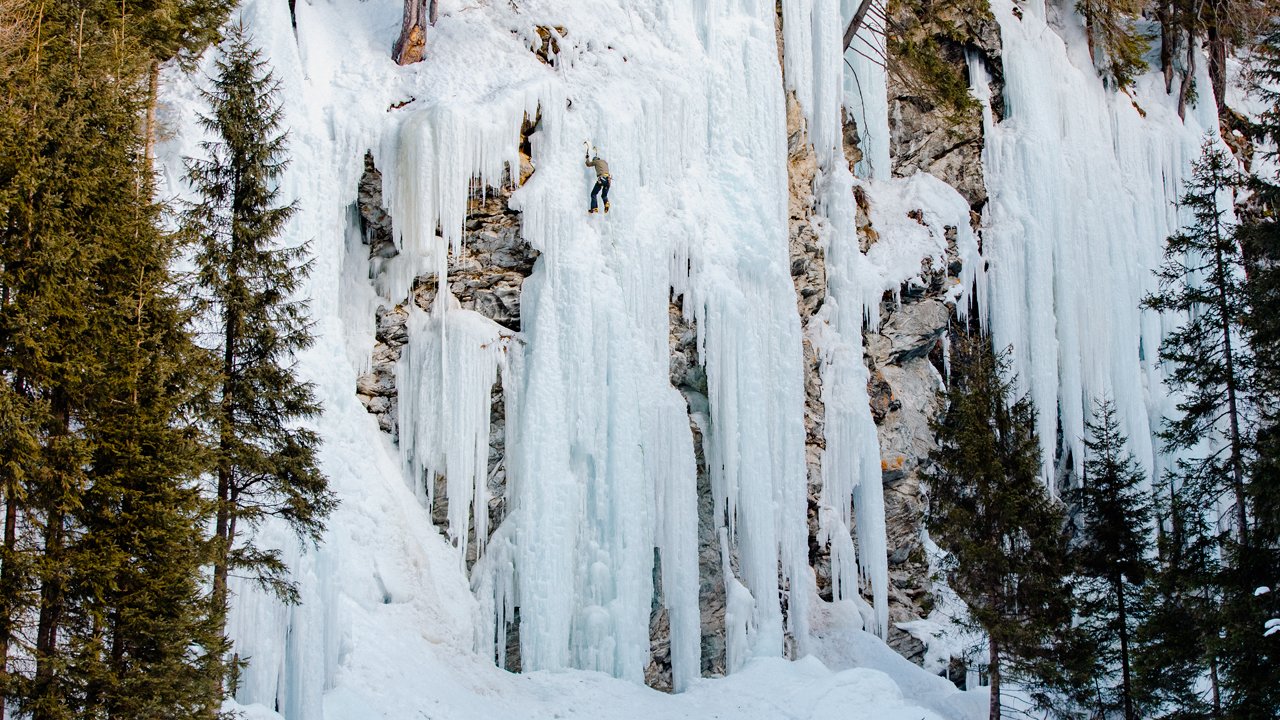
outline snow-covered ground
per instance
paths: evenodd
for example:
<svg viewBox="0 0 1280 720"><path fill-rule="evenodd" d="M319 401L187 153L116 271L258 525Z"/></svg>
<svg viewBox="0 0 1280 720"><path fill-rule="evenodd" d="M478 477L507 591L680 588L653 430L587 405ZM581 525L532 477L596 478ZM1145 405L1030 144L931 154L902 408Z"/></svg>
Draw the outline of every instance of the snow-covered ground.
<svg viewBox="0 0 1280 720"><path fill-rule="evenodd" d="M786 56L779 65L774 0L524 0L445 0L423 62L400 69L389 58L400 24L400 0L298 0L295 30L284 0L247 0L240 13L279 77L293 163L283 189L301 208L284 242L311 242L316 267L307 287L318 340L298 365L324 402L322 462L341 501L320 548L301 548L279 528L265 527L259 540L285 549L304 601L290 609L242 585L230 621L238 653L251 661L236 695L250 717L325 720L492 717L967 718L984 714L984 692L964 693L897 656L879 640L887 626L887 572L878 449L867 401L860 329L881 298L945 251L944 225L958 226L966 289L975 281L997 342L1013 344L1021 377L1043 410L1061 402L1068 441L1076 444L1089 394L1111 391L1147 462L1156 463L1147 432L1164 403L1153 363L1161 325L1135 308L1175 214L1167 206L1211 116L1194 112L1183 127L1150 77L1141 82L1136 101L1104 91L1075 40L1069 49L1031 5L1018 21L1008 0L992 2L1005 34L1008 120L988 128L986 162L992 201L985 223L989 272L983 274L964 199L934 177L889 179L883 72L856 60L847 70L838 45L851 0L783 0ZM394 447L353 393L373 343L374 307L401 302L413 277L445 270L447 253L461 242L470 177L498 185L506 165L516 166L519 125L541 110L541 128L532 136L535 175L513 195L527 241L542 254L523 290L521 341L498 343L495 325L448 304L411 319L412 342L400 369L402 443ZM822 356L827 438L821 513L840 602L818 601L808 560L801 335L788 259L787 156L783 66L804 110L818 162L818 232L826 244L830 297L809 333ZM737 557L727 592L728 678L700 680L695 465L686 401L668 382L668 297L673 288L696 327L709 387L703 427L724 551ZM468 578L462 560L470 507L484 507L489 388L499 372L507 397L508 514ZM372 282L351 209L366 149L375 154L402 253ZM181 158L199 152L197 81L169 73L159 117L168 134L158 148L163 195L183 195ZM644 688L656 548L670 621L675 696ZM583 212L593 177L581 160L584 139L598 147L614 174L611 214L589 217ZM449 527L437 529L408 478L426 468L448 475ZM524 675L495 667L495 639L518 603ZM858 180L849 173L840 141L840 105L856 112L867 153ZM865 185L882 240L865 255L858 251L852 186ZM536 25L565 28L554 68L535 58ZM1055 415L1041 412L1042 437L1052 443ZM854 601L860 582L874 603ZM789 642L802 660L782 659Z"/></svg>

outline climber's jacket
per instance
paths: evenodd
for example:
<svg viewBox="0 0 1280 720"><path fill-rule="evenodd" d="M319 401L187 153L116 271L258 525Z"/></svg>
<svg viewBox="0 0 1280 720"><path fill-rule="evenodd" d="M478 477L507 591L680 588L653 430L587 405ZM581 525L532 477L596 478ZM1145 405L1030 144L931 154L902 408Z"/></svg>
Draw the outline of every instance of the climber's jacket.
<svg viewBox="0 0 1280 720"><path fill-rule="evenodd" d="M598 178L605 178L609 177L609 167L605 160L598 157L592 158L588 156L585 163L587 167L591 167L595 169Z"/></svg>

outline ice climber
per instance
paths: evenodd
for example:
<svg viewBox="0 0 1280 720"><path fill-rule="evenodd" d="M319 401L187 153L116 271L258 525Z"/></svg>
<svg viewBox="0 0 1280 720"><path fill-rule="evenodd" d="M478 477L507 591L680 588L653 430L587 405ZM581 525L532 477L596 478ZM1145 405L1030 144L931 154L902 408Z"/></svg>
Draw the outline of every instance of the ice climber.
<svg viewBox="0 0 1280 720"><path fill-rule="evenodd" d="M589 213L595 213L599 212L597 200L599 194L603 200L603 208L606 213L610 210L610 204L608 198L611 182L608 163L597 155L593 158L591 152L586 153L586 166L594 168L597 178L596 182L592 190Z"/></svg>

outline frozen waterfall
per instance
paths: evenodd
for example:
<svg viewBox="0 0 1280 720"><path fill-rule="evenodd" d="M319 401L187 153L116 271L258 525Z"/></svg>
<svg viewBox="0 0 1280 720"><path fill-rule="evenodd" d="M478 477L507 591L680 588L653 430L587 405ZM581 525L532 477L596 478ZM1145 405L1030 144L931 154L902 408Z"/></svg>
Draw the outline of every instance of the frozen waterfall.
<svg viewBox="0 0 1280 720"><path fill-rule="evenodd" d="M1066 449L1076 464L1091 397L1112 395L1139 457L1150 470L1163 466L1150 434L1168 407L1155 354L1167 320L1138 310L1166 235L1179 225L1174 200L1205 133L1217 132L1211 103L1203 102L1180 121L1156 76L1142 77L1131 97L1103 88L1075 25L1050 26L1043 4L991 0L1003 37L1004 119L985 109L983 167L990 199L977 232L964 196L934 176L892 177L886 72L871 59L884 49L883 28L867 27L844 53L841 34L858 0L443 1L423 62L400 69L388 57L400 23L401 0L303 0L292 5L274 0L247 0L239 11L276 69L293 161L280 189L301 207L285 243L312 242L316 269L307 284L319 341L298 362L324 402L322 462L342 503L320 548L300 547L288 533L268 524L256 541L283 549L305 602L292 608L242 583L229 624L246 667L237 699L288 720L433 717L550 715L608 697L598 716L699 717L741 696L762 704L761 719L788 702L798 717L832 717L859 702L869 716L929 717L971 717L965 698L895 655L871 634L888 637L890 588L880 450L868 396L863 333L903 284L958 257L964 267L947 297L963 315L972 295L1000 347L1010 345L1020 385L1034 397L1047 472ZM521 289L518 333L459 305L448 291L450 262L464 247L470 200L505 191L537 261ZM801 321L789 254L787 93L795 93L816 164L810 223L825 260L826 296L817 315ZM352 395L356 376L368 368L376 307L404 307L409 340L395 366L399 436L393 441ZM163 196L181 196L182 157L198 154L198 79L168 71L158 119L173 131L157 146ZM371 270L352 209L366 150L375 156L399 254ZM824 431L819 489L810 497L806 464L804 341L817 353ZM680 391L671 382L672 313L695 332L706 393ZM612 213L587 216L586 201L594 176L581 160L584 140L594 144L613 170ZM505 405L505 485L491 496L490 423L495 382ZM643 689L658 633L667 639L674 699ZM727 680L701 681L705 633L723 635ZM878 242L860 251L854 190L865 194ZM819 599L810 548L829 554L832 604ZM724 627L705 629L700 593L714 584ZM841 117L856 119L862 161L850 171ZM518 188L521 130L538 119L528 150L534 173ZM990 99L985 68L975 57L969 72L979 99ZM416 308L411 296L424 282L436 288L431 309ZM533 51L553 29L559 42L545 63ZM834 673L815 658L857 657ZM442 527L432 526L432 504L448 503ZM709 486L709 511L699 512L699 481Z"/></svg>

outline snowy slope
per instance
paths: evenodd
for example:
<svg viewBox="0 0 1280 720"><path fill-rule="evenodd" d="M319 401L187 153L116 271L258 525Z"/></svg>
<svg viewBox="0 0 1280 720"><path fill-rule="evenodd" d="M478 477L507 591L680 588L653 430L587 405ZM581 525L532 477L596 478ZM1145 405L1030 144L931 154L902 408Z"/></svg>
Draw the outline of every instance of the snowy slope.
<svg viewBox="0 0 1280 720"><path fill-rule="evenodd" d="M1175 217L1166 207L1210 117L1179 123L1154 85L1141 87L1144 120L1124 97L1105 92L1087 62L1032 12L1017 21L1006 0L993 2L1004 32L1009 119L987 129L985 160L992 200L984 234L990 275L983 275L964 199L934 177L889 179L886 109L883 72L856 60L851 73L840 58L840 29L856 1L783 1L786 54L779 64L773 1L445 0L422 63L400 69L388 57L401 20L399 0L299 0L294 31L287 2L248 0L241 13L279 77L293 162L283 188L302 208L284 242L311 242L317 265L308 285L318 341L299 361L324 402L322 461L342 502L319 549L299 548L287 533L268 526L258 540L286 550L305 603L287 609L248 586L240 586L231 622L237 652L251 660L236 697L258 716L304 719L529 717L978 718L986 703L901 660L876 638L887 629L887 573L878 448L867 400L861 329L883 296L945 251L944 225L958 226L966 289L974 279L997 342L1012 343L1023 380L1043 409L1062 399L1064 428L1074 443L1087 394L1110 390L1153 464L1147 429L1163 406L1153 363L1160 321L1138 315L1135 299ZM521 338L505 340L485 318L444 304L410 318L411 342L400 367L401 444L395 447L354 395L355 378L369 363L375 306L402 300L414 276L445 273L447 253L459 247L471 176L496 186L517 157L520 122L541 110L542 127L533 137L534 176L512 196L527 241L542 254L523 290ZM817 600L808 554L800 320L789 270L784 69L804 111L820 169L815 189L831 292L811 337L822 356L827 439L821 516L839 603ZM726 555L728 678L699 679L696 469L686 401L668 382L668 297L673 288L696 327L708 378L706 448ZM485 473L489 390L499 373L507 396L508 513L468 577L464 564L468 523L484 542ZM366 149L375 153L402 252L373 283L351 211ZM168 74L160 119L171 133L158 149L164 195L182 195L181 156L197 154L196 80ZM671 629L674 696L644 688L656 548ZM599 147L615 175L612 213L588 219L583 208L593 178L579 159L587 139ZM447 475L450 519L438 530L410 478L428 470ZM840 105L858 113L866 152L860 180L849 173L841 145ZM858 253L852 186L866 186L883 242ZM567 28L554 69L529 52L537 24ZM517 603L524 675L494 666ZM1041 413L1042 437L1053 439L1053 413ZM875 607L856 609L861 584ZM1142 330L1145 360L1129 341ZM922 223L904 219L924 207Z"/></svg>

